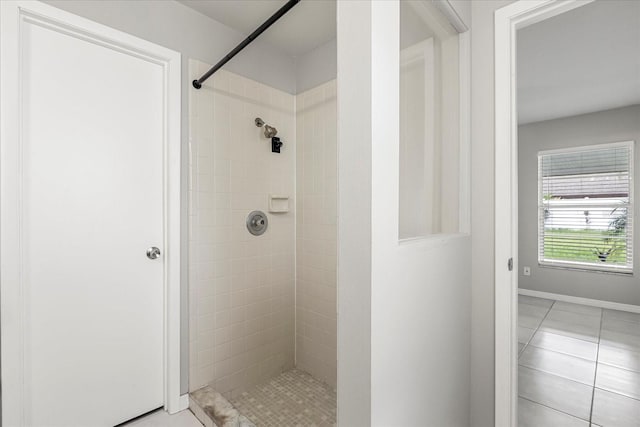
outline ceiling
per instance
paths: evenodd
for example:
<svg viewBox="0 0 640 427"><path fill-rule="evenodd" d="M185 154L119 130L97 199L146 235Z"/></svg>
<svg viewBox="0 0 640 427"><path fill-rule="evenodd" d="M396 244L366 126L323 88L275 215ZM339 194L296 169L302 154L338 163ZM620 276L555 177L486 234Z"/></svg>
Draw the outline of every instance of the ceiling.
<svg viewBox="0 0 640 427"><path fill-rule="evenodd" d="M607 0L597 1L535 24L518 31L517 61L518 89L518 111L520 124L571 116L626 106L640 103L640 1Z"/></svg>
<svg viewBox="0 0 640 427"><path fill-rule="evenodd" d="M303 0L261 35L260 39L270 44L291 56L299 56L335 38L336 34L336 0ZM281 7L285 4L287 0L178 0L183 4L244 34L249 35Z"/></svg>

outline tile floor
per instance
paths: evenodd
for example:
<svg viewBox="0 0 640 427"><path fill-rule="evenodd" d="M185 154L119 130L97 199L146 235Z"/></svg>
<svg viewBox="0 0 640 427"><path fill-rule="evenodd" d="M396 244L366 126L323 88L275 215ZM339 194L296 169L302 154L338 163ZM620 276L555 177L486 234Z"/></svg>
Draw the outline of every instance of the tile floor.
<svg viewBox="0 0 640 427"><path fill-rule="evenodd" d="M519 427L541 426L626 427L640 427L640 314L605 309L520 295L519 300L518 339L519 345Z"/></svg>
<svg viewBox="0 0 640 427"><path fill-rule="evenodd" d="M336 425L336 392L332 388L302 371L294 369L283 373L269 382L242 393L231 401L238 411L249 419L259 427L330 427Z"/></svg>
<svg viewBox="0 0 640 427"><path fill-rule="evenodd" d="M202 427L202 425L193 414L190 410L184 410L176 414L170 415L162 409L159 409L153 412L122 425L119 427Z"/></svg>

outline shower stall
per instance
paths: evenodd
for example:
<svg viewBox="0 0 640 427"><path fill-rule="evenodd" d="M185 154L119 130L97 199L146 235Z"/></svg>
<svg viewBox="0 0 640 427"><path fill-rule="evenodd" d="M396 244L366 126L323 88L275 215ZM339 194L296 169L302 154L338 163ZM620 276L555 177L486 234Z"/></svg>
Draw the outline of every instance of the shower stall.
<svg viewBox="0 0 640 427"><path fill-rule="evenodd" d="M190 340L189 386L192 411L205 423L274 426L300 425L331 426L336 424L337 351L338 163L337 81L335 77L292 94L219 67L237 53L237 48L215 65L189 60L189 121L189 320ZM457 82L459 77L457 32L431 4L411 1L400 3L399 64L399 172L396 241L411 241L413 245L429 245L430 236L456 235L464 226L459 176L462 147L458 133L459 111ZM421 287L427 294L435 288ZM420 255L415 262L424 267Z"/></svg>
<svg viewBox="0 0 640 427"><path fill-rule="evenodd" d="M286 425L283 419L300 422L299 416L317 425L335 423L335 398L337 355L336 276L337 163L336 86L334 79L295 96L225 70L219 70L197 90L191 88L189 97L190 141L189 213L190 391L205 412L210 393L219 393L259 425L267 425L271 415L274 425ZM258 412L251 405L263 392L257 386L283 391L281 398L260 401L260 405L272 405ZM190 60L189 76L198 76L208 70L210 65ZM304 403L310 393L314 400ZM276 153L274 139L280 144Z"/></svg>

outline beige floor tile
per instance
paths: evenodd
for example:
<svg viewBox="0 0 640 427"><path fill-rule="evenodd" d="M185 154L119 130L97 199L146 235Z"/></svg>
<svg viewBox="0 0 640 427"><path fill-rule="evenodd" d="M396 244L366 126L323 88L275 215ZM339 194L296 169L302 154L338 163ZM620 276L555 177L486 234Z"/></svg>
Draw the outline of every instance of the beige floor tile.
<svg viewBox="0 0 640 427"><path fill-rule="evenodd" d="M640 324L635 322L631 322L624 320L617 319L605 318L602 323L602 329L604 330L623 333L635 336L640 336Z"/></svg>
<svg viewBox="0 0 640 427"><path fill-rule="evenodd" d="M624 395L636 399L640 399L640 373L611 366L604 364L598 363L596 382L596 387L602 389Z"/></svg>
<svg viewBox="0 0 640 427"><path fill-rule="evenodd" d="M519 298L519 427L542 426L640 427L640 314L611 310L556 301L549 305L543 304L536 299ZM540 322L537 330L525 346L528 331ZM545 307L551 308L541 318L541 310Z"/></svg>
<svg viewBox="0 0 640 427"><path fill-rule="evenodd" d="M232 399L231 403L237 408L239 412L260 427L319 426L331 426L336 424L336 392L330 387L302 371L294 369L280 375L267 383L253 388Z"/></svg>
<svg viewBox="0 0 640 427"><path fill-rule="evenodd" d="M519 397L518 402L518 427L532 427L551 426L574 427L589 427L589 422L569 415L531 401Z"/></svg>
<svg viewBox="0 0 640 427"><path fill-rule="evenodd" d="M528 328L520 326L518 326L518 342L520 343L527 344L532 337L535 332L535 329Z"/></svg>
<svg viewBox="0 0 640 427"><path fill-rule="evenodd" d="M589 420L593 387L551 374L529 368L520 365L518 378L519 382L519 396L544 405L584 420Z"/></svg>
<svg viewBox="0 0 640 427"><path fill-rule="evenodd" d="M528 346L523 352L519 359L519 364L525 366L549 373L588 385L593 386L595 378L595 371L596 363L594 362L561 353L532 346Z"/></svg>
<svg viewBox="0 0 640 427"><path fill-rule="evenodd" d="M611 347L601 344L599 348L598 359L599 362L625 369L631 370L636 372L640 372L640 352L622 348Z"/></svg>
<svg viewBox="0 0 640 427"><path fill-rule="evenodd" d="M596 316L590 316L578 313L563 311L559 310L555 311L552 310L545 318L540 327L541 330L548 332L597 343L600 331L600 318Z"/></svg>
<svg viewBox="0 0 640 427"><path fill-rule="evenodd" d="M623 320L629 322L633 322L640 325L640 313L634 313L623 311L604 309L603 312L603 320L606 321L612 319L619 320Z"/></svg>
<svg viewBox="0 0 640 427"><path fill-rule="evenodd" d="M600 317L602 314L602 309L598 307L589 306L585 305L572 303L561 301L556 301L553 306L552 310L566 311L581 314Z"/></svg>
<svg viewBox="0 0 640 427"><path fill-rule="evenodd" d="M520 303L518 307L518 327L524 327L534 329L538 327L549 310L548 308L525 304Z"/></svg>
<svg viewBox="0 0 640 427"><path fill-rule="evenodd" d="M625 349L640 353L640 335L626 333L618 331L613 331L609 329L603 329L601 335L600 344L605 346Z"/></svg>
<svg viewBox="0 0 640 427"><path fill-rule="evenodd" d="M543 331L538 331L530 342L530 345L574 356L593 361L595 361L598 353L598 345L595 343L555 334Z"/></svg>
<svg viewBox="0 0 640 427"><path fill-rule="evenodd" d="M592 422L599 426L606 427L638 427L640 424L640 401L623 396L603 390L595 389L593 407Z"/></svg>
<svg viewBox="0 0 640 427"><path fill-rule="evenodd" d="M547 308L550 308L554 302L553 300L535 297L524 295L518 295L518 302L521 303Z"/></svg>

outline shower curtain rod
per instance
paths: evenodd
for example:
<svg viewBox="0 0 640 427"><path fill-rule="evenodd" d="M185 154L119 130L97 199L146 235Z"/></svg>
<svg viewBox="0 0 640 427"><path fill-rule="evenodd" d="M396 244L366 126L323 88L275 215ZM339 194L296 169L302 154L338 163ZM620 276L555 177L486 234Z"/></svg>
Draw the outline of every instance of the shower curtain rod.
<svg viewBox="0 0 640 427"><path fill-rule="evenodd" d="M236 55L279 19L298 3L301 0L290 0L276 12L266 21L239 44L228 54L197 80L193 80L192 84L195 89L200 89L205 81L219 69L223 66Z"/></svg>

